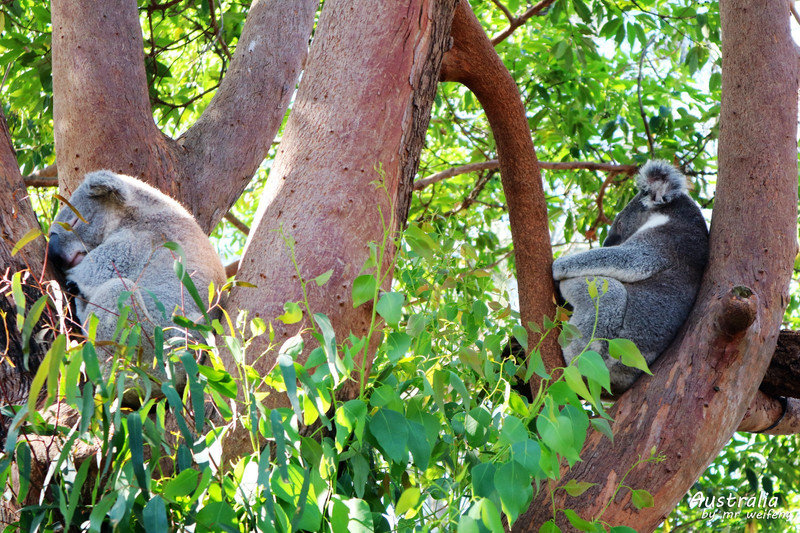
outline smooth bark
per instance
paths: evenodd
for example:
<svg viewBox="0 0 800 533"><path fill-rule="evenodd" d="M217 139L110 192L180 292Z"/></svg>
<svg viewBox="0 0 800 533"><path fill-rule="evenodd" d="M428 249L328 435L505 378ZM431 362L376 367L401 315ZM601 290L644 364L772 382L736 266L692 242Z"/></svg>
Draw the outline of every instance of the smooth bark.
<svg viewBox="0 0 800 533"><path fill-rule="evenodd" d="M237 278L258 285L257 289L235 287L228 305L229 309L248 309L251 316L274 320L277 345L313 324L307 314L301 323L287 326L273 319L282 314L284 303L304 301L299 277L283 235L292 238L298 274L307 281L331 269L332 275L325 285L307 284L307 295L312 313L325 313L332 322L339 343L350 335L364 336L370 328L372 309L369 303L354 309L351 295L352 285L369 256L369 242L382 243L388 231L388 245L380 265L384 290L389 288L394 250L392 240L404 217L436 87L441 60L447 45L454 0L414 0L404 3L345 0L327 0L323 10L301 84L249 236ZM267 347L267 339L257 339L249 349L249 360L263 376L275 365L277 349L254 361ZM226 456L237 455L249 445L245 434L238 439L229 435ZM267 406L287 405L286 396L272 392L266 399ZM371 354L360 354L356 364L367 373L371 363ZM361 385L355 375L344 393L353 396ZM227 360L225 365L233 372L233 361Z"/></svg>
<svg viewBox="0 0 800 533"><path fill-rule="evenodd" d="M54 0L52 5L53 43L54 125L61 192L74 190L88 171L105 168L141 178L185 204L209 233L240 195L263 160L285 114L304 61L318 0L256 0L252 5L230 67L219 90L197 123L175 142L161 133L153 122L144 64L143 41L135 0L113 0L98 3L87 0Z"/></svg>
<svg viewBox="0 0 800 533"><path fill-rule="evenodd" d="M489 121L496 144L503 188L506 199L515 254L516 275L519 288L521 323L527 328L529 321L543 327L543 317L555 318L554 287L551 268L552 256L546 205L539 168L524 108L515 82L497 54L467 2L461 0L454 15L452 33L454 45L447 55L442 70L442 81L455 81L464 84L476 95L484 110ZM551 335L545 339L541 347L542 358L547 369L564 366L563 358L555 337ZM538 340L538 336L529 331L529 348L533 348ZM538 391L539 378L535 375L530 384L534 394Z"/></svg>
<svg viewBox="0 0 800 533"><path fill-rule="evenodd" d="M597 518L613 495L625 472L641 457L648 457L652 448L664 456L663 462L638 465L625 480L625 485L652 493L656 506L636 511L629 490L621 489L601 518L611 525L626 525L642 532L655 530L728 441L751 403L772 356L788 297L789 282L796 251L797 168L796 137L798 66L784 1L771 0L756 7L743 0L728 0L720 3L723 44L721 131L719 143L719 178L711 229L711 258L695 308L678 338L652 368L654 377L642 379L618 400L613 411L614 443L596 433L590 435L581 455L582 459L558 484L574 479L597 484L579 497L568 497L562 489L555 492L555 508L573 508L585 519ZM547 491L542 491L529 509L514 525L514 531L535 531L554 514ZM565 532L572 529L559 512L558 524Z"/></svg>

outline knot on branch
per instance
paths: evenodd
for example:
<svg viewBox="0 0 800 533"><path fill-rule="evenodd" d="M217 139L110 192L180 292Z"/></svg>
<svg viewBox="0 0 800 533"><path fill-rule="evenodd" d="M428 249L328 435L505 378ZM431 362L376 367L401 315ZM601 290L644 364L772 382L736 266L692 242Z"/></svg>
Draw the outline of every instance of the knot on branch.
<svg viewBox="0 0 800 533"><path fill-rule="evenodd" d="M744 331L755 321L757 310L758 298L749 287L741 286L737 286L732 289L723 297L722 306L722 312L719 321L720 330L731 337Z"/></svg>

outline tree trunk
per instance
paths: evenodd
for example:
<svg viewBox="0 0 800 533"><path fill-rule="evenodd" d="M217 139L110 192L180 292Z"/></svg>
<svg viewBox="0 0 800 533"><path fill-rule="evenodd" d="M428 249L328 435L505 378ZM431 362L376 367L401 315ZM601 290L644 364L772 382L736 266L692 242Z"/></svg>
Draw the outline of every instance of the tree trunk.
<svg viewBox="0 0 800 533"><path fill-rule="evenodd" d="M12 255L13 249L29 231L38 229L39 225L29 200L17 162L5 118L0 111L0 198L7 199L0 204L0 266L0 311L4 317L0 329L0 343L4 356L0 362L0 405L15 405L27 400L30 381L47 348L46 342L36 342L37 333L45 326L46 313L31 335L30 355L27 365L23 357L22 338L17 322L17 303L13 299L9 284L14 273L25 271L21 281L27 310L45 291L43 279L52 279L55 274L51 269L43 273L46 244L43 237L37 237ZM4 442L8 420L3 416L0 425L0 442Z"/></svg>
<svg viewBox="0 0 800 533"><path fill-rule="evenodd" d="M175 142L161 133L153 122L144 64L143 41L135 0L111 0L99 3L87 0L54 0L52 4L53 40L54 131L61 189L69 193L79 185L87 171L108 169L140 178L185 204L208 234L219 222L240 195L263 160L285 114L304 61L318 0L266 0L253 2L229 70L201 119Z"/></svg>
<svg viewBox="0 0 800 533"><path fill-rule="evenodd" d="M320 287L310 282L307 287L311 313L326 313L335 328L337 342L343 342L350 333L362 337L369 331L372 309L369 303L354 309L351 295L352 285L369 256L368 242L382 243L388 231L388 245L380 265L384 290L389 288L394 252L393 239L407 209L419 153L427 126L442 57L446 49L455 0L413 0L403 3L378 1L326 0L301 84L249 236L237 278L258 285L258 289L235 287L227 308L246 309L256 316L271 320L283 313L283 303L304 301L298 274L279 230L293 239L298 273L307 281L332 269L330 280ZM287 326L276 322L276 345L313 324L307 315L301 323ZM264 376L274 367L277 349L256 361L248 360ZM243 452L248 444L245 434L238 439L228 438L227 455ZM266 339L257 339L249 349L252 359L268 348ZM272 393L265 402L270 407L289 404L285 396ZM355 363L367 374L371 363L370 353ZM354 396L363 384L356 380L347 387L347 393ZM234 374L232 359L225 366Z"/></svg>
<svg viewBox="0 0 800 533"><path fill-rule="evenodd" d="M582 460L558 482L560 486L572 479L598 484L579 497L569 498L563 490L555 490L554 508L573 508L585 519L598 518L626 471L641 457L649 457L652 447L665 458L662 462L639 465L624 481L626 486L651 492L656 506L638 511L632 506L630 490L621 489L601 517L606 524L631 526L638 531L652 531L667 515L729 440L755 394L771 358L788 297L787 293L796 249L797 158L796 137L798 66L785 3L779 0L764 1L756 8L744 0L727 0L720 3L723 43L722 107L719 147L719 179L711 229L711 258L694 311L673 346L653 366L654 377L641 379L614 405L614 443L596 433L590 435L581 455ZM515 531L535 531L554 514L549 495L544 490L515 525ZM563 514L559 514L559 526L569 531Z"/></svg>

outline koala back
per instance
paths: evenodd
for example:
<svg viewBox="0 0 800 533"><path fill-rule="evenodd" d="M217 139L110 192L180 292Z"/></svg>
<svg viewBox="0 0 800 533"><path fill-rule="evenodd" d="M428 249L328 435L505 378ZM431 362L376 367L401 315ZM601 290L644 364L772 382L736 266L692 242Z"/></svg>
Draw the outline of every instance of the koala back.
<svg viewBox="0 0 800 533"><path fill-rule="evenodd" d="M574 341L563 351L567 362L581 353L596 327L598 338L628 338L638 346L649 365L669 346L688 316L698 292L708 257L708 229L699 207L687 194L685 177L665 161L651 161L642 167L637 180L639 192L617 216L602 247L559 258L553 263L554 278L559 281L562 294L573 307L571 323L579 329L583 337ZM604 358L610 370L613 394L618 394L630 387L641 372L623 365L608 356L606 343L600 342L595 348ZM605 279L612 289L600 299L599 314L595 315L595 304L587 293L586 278Z"/></svg>
<svg viewBox="0 0 800 533"><path fill-rule="evenodd" d="M87 174L83 183L75 190L70 198L71 207L65 205L57 215L51 228L51 256L81 288L88 296L93 288L113 278L129 278L136 281L138 285L153 292L160 300L163 296L165 306L174 304L177 297L174 293L179 283L173 271L174 253L162 245L169 241L178 243L185 254L186 268L200 290L212 280L218 286L225 282L224 268L205 234L189 212L176 201L158 190L132 177L103 170Z"/></svg>
<svg viewBox="0 0 800 533"><path fill-rule="evenodd" d="M699 280L708 258L708 229L699 207L687 193L686 178L669 163L659 160L652 160L645 164L637 177L638 193L616 217L604 242L603 247L627 245L632 247L650 249L669 262L669 267Z"/></svg>

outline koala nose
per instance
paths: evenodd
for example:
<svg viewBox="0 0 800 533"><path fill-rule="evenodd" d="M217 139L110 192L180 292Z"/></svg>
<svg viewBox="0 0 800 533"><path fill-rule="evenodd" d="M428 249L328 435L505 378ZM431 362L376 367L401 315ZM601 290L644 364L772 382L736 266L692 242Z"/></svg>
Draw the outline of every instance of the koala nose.
<svg viewBox="0 0 800 533"><path fill-rule="evenodd" d="M613 233L609 233L608 237L607 237L603 243L603 247L608 247L615 246L621 243L622 240L619 234Z"/></svg>

